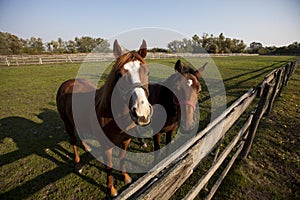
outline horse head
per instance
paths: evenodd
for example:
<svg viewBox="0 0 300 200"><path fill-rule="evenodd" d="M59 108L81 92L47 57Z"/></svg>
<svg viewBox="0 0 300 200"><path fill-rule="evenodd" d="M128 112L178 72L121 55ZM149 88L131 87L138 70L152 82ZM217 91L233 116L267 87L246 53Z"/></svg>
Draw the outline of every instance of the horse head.
<svg viewBox="0 0 300 200"><path fill-rule="evenodd" d="M151 118L153 111L152 107L148 100L149 93L148 88L148 74L149 76L148 66L144 58L146 57L147 51L147 46L144 40L138 51L123 52L117 40L115 40L113 47L113 51L116 61L113 72L115 77L115 83L118 87L120 95L125 99L128 110L129 108L129 113L133 121L138 125L142 126L147 125L151 122Z"/></svg>
<svg viewBox="0 0 300 200"><path fill-rule="evenodd" d="M180 132L187 133L195 129L195 115L196 107L201 89L201 85L200 84L199 79L206 66L207 63L198 69L194 69L183 65L179 59L176 63L174 68L177 73L175 73L173 81L173 90L175 94L176 98L174 98L174 103L180 106L181 119L180 124Z"/></svg>

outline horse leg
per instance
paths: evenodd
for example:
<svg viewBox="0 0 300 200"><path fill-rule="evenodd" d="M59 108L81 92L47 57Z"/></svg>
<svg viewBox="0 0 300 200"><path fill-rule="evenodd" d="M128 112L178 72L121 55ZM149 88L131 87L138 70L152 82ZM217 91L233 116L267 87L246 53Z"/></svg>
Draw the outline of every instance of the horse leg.
<svg viewBox="0 0 300 200"><path fill-rule="evenodd" d="M154 144L154 151L156 151L160 149L160 145L161 133L160 132L158 133L157 134L153 136Z"/></svg>
<svg viewBox="0 0 300 200"><path fill-rule="evenodd" d="M166 132L166 145L167 145L172 142L172 138L174 134L175 131L173 130Z"/></svg>
<svg viewBox="0 0 300 200"><path fill-rule="evenodd" d="M75 155L74 159L75 163L75 169L78 173L82 173L82 165L80 163L80 159L79 154L77 148L77 146L75 145L73 145L74 155Z"/></svg>
<svg viewBox="0 0 300 200"><path fill-rule="evenodd" d="M138 138L139 144L142 148L147 148L147 144L144 140L143 138Z"/></svg>
<svg viewBox="0 0 300 200"><path fill-rule="evenodd" d="M147 144L144 140L143 138L139 137L138 137L138 141L140 146L143 148L147 148ZM140 136L141 136L139 126L137 126L135 131L137 136Z"/></svg>
<svg viewBox="0 0 300 200"><path fill-rule="evenodd" d="M70 137L70 142L73 147L74 154L75 170L79 172L80 174L82 171L82 167L80 163L80 159L76 144L77 144L77 139L75 134L75 130L72 124L67 121L64 121L65 127L66 132L67 132Z"/></svg>
<svg viewBox="0 0 300 200"><path fill-rule="evenodd" d="M173 136L175 132L175 128L174 130L168 131L166 133L166 140L167 152L166 152L168 156L170 152L170 146L167 145L170 144L172 141Z"/></svg>
<svg viewBox="0 0 300 200"><path fill-rule="evenodd" d="M132 181L131 177L130 177L126 171L125 162L126 155L126 151L130 143L131 139L130 139L126 141L121 144L121 149L119 157L120 161L120 168L122 172L122 176L123 174L125 184L130 184Z"/></svg>
<svg viewBox="0 0 300 200"><path fill-rule="evenodd" d="M160 132L158 133L157 134L153 136L154 148L154 162L157 163L159 159L161 153L160 148L160 144L161 134Z"/></svg>
<svg viewBox="0 0 300 200"><path fill-rule="evenodd" d="M105 150L105 170L107 174L107 184L108 192L111 197L115 197L119 194L114 186L113 182L112 169L113 164L112 161L112 148L111 148L107 150Z"/></svg>

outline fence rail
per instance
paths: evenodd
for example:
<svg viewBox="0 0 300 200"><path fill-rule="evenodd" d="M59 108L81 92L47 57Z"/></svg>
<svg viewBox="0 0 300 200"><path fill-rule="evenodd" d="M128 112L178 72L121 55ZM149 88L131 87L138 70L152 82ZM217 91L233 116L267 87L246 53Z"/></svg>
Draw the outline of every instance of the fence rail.
<svg viewBox="0 0 300 200"><path fill-rule="evenodd" d="M90 62L109 61L113 61L114 57L113 53L79 53L75 54L62 54L46 55L48 54L40 55L10 55L6 56L4 55L0 55L0 66L10 66L33 65L53 64L64 63L73 63ZM175 53L154 53L148 52L147 57L149 59L173 58L186 57L184 58L191 57L211 57L232 56L255 56L259 54L205 54L179 53L173 54Z"/></svg>
<svg viewBox="0 0 300 200"><path fill-rule="evenodd" d="M205 199L211 199L224 178L235 161L240 155L240 158L246 158L251 148L255 134L262 116L269 113L272 108L275 97L281 95L283 87L288 83L298 64L298 60L274 70L266 76L260 85L256 89L251 89L237 100L218 117L213 121L203 130L177 150L162 161L151 170L131 185L116 198L119 199L169 199L181 185L186 181L189 176L193 174L193 171L206 156L216 148L219 148L218 144L249 106L255 98L259 98L258 104L253 112L248 116L248 119L244 125L222 152L215 160L208 171L200 179L185 197L184 199L194 199L208 182L231 152L235 149L233 156L211 189Z"/></svg>

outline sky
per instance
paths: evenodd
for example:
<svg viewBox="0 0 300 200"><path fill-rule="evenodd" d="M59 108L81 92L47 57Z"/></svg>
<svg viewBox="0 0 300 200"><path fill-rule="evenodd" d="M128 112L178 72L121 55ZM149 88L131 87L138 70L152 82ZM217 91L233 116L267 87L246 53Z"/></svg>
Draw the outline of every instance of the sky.
<svg viewBox="0 0 300 200"><path fill-rule="evenodd" d="M154 27L158 29L172 30L180 33L190 38L195 34L202 36L203 32L217 36L221 33L226 37L241 39L248 45L252 42L260 42L265 46L284 46L300 40L300 0L197 0L153 0L149 1L135 0L116 1L76 0L0 0L0 31L11 33L21 38L40 37L45 42L56 40L60 37L64 40L74 40L75 37L88 36L109 39L121 33L131 30ZM164 43L158 44L155 46L166 47Z"/></svg>

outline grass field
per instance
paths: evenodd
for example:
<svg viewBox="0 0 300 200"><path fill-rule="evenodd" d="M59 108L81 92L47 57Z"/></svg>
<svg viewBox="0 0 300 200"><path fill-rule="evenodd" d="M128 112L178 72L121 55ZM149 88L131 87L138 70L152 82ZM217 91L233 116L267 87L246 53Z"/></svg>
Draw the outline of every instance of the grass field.
<svg viewBox="0 0 300 200"><path fill-rule="evenodd" d="M67 134L64 131L63 125L56 110L55 101L56 92L60 84L65 80L76 77L80 64L62 64L58 65L28 66L22 67L6 67L0 68L0 143L0 199L101 199L106 197L105 190L106 180L102 165L81 149L82 160L85 164L82 174L75 173L73 169L72 151ZM281 97L275 103L274 111L268 118L264 118L251 153L249 159L234 168L216 195L216 199L223 199L227 198L236 199L244 198L249 199L264 196L268 199L290 197L299 197L299 193L296 188L299 187L299 130L299 89L300 76L298 68L295 75ZM213 58L223 78L226 94L228 104L252 87L257 85L267 73L293 59L293 57L269 57L225 57ZM209 95L205 88L201 96L201 115L200 119L204 121L203 127L209 117ZM159 62L164 65L173 66L177 59L166 59L164 60L148 60L149 65ZM115 172L116 185L119 190L123 190L127 187L122 184L119 172ZM106 67L109 63L91 63L90 68ZM168 76L167 74L150 74L151 78ZM142 174L131 174L135 181ZM133 141L131 148L138 148ZM281 187L282 181L286 181L285 187ZM95 78L99 80L99 74L95 74ZM184 193L187 186L180 193ZM147 150L151 151L151 146Z"/></svg>

